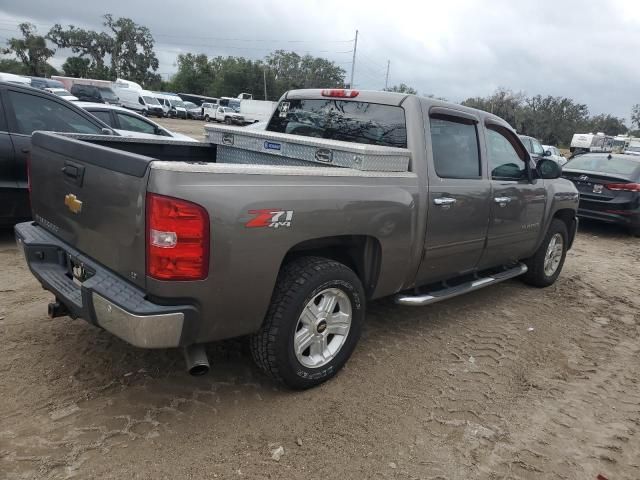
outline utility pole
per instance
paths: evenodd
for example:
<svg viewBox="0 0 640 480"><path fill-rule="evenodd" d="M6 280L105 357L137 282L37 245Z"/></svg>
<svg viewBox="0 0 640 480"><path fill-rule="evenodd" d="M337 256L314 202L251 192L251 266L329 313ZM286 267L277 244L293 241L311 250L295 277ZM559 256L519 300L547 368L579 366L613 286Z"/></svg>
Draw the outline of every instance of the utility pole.
<svg viewBox="0 0 640 480"><path fill-rule="evenodd" d="M267 99L267 91L266 74L266 69L263 69L264 88L264 96L265 102Z"/></svg>
<svg viewBox="0 0 640 480"><path fill-rule="evenodd" d="M356 54L357 50L358 34L358 30L356 30L354 44L352 63L351 73L350 84L350 88L353 89L354 87L354 74L355 70Z"/></svg>
<svg viewBox="0 0 640 480"><path fill-rule="evenodd" d="M388 84L390 67L390 60L388 60L386 73L385 82L385 90L389 89L388 88Z"/></svg>

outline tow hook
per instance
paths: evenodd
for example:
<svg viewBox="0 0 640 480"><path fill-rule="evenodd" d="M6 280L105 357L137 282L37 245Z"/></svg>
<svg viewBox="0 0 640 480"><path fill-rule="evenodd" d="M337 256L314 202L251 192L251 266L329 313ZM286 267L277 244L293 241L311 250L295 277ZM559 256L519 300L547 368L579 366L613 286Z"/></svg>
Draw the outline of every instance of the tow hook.
<svg viewBox="0 0 640 480"><path fill-rule="evenodd" d="M69 312L66 306L62 303L57 300L48 304L48 316L53 319L58 317L67 316Z"/></svg>

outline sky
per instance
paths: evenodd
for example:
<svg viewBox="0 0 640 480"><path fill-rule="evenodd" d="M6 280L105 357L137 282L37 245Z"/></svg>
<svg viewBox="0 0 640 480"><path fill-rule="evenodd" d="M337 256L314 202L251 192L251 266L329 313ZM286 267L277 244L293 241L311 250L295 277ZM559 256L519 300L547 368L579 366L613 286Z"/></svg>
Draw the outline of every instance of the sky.
<svg viewBox="0 0 640 480"><path fill-rule="evenodd" d="M350 78L355 32L359 30L354 80L355 88L380 89L384 87L387 64L390 60L389 85L407 83L423 94L433 94L457 103L469 97L490 95L500 86L534 95L565 96L588 105L591 114L610 113L628 120L632 104L640 103L640 1L636 0L509 0L386 1L282 0L185 0L181 1L111 0L102 3L83 0L3 0L0 6L0 46L18 33L17 25L25 20L34 23L44 35L55 22L100 30L103 13L128 17L150 29L155 39L161 74L165 79L175 72L177 54L186 52L262 58L274 50L281 49L328 58L346 70ZM59 51L51 62L58 68L70 52Z"/></svg>

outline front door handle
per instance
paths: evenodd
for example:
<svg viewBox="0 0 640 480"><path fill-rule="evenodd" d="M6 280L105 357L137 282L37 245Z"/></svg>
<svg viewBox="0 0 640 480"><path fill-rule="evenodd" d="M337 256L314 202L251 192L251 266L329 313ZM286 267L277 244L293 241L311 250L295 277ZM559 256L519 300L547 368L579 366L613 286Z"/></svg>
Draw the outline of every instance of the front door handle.
<svg viewBox="0 0 640 480"><path fill-rule="evenodd" d="M507 196L503 197L495 197L494 200L497 203L501 206L505 206L513 199L510 197L505 197Z"/></svg>
<svg viewBox="0 0 640 480"><path fill-rule="evenodd" d="M434 198L433 202L434 202L435 205L444 206L449 206L455 204L457 200L455 198L445 197L440 197L438 198Z"/></svg>
<svg viewBox="0 0 640 480"><path fill-rule="evenodd" d="M25 154L28 154L30 152L30 148L26 147L25 147L21 149L21 152Z"/></svg>

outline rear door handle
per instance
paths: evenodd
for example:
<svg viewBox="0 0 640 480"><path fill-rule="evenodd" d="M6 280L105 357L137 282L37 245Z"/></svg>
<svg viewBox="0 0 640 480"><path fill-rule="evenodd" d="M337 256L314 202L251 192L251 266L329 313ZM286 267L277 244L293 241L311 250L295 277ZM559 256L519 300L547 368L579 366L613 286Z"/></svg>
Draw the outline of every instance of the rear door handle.
<svg viewBox="0 0 640 480"><path fill-rule="evenodd" d="M447 197L439 197L434 199L433 201L435 205L444 206L449 206L455 204L457 200L455 198Z"/></svg>
<svg viewBox="0 0 640 480"><path fill-rule="evenodd" d="M510 197L495 197L494 200L497 203L501 205L499 206L504 206L510 202L511 202L512 198Z"/></svg>
<svg viewBox="0 0 640 480"><path fill-rule="evenodd" d="M21 149L21 152L27 154L30 152L30 148L26 147L25 147Z"/></svg>

